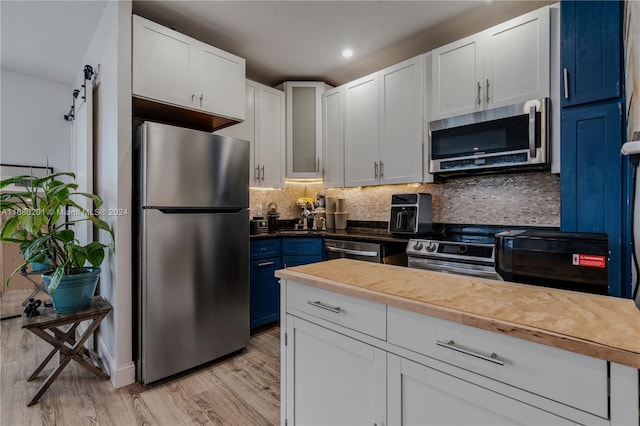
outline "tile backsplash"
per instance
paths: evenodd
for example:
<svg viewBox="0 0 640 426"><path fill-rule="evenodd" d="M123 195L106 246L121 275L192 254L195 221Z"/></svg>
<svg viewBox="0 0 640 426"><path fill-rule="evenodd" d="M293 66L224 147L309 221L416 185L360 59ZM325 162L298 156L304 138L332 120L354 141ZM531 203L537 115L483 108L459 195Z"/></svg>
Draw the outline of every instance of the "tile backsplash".
<svg viewBox="0 0 640 426"><path fill-rule="evenodd" d="M424 192L432 194L433 204L433 221L442 223L536 226L560 226L560 176L544 172L467 177L451 179L443 183L377 186L373 187L334 189L325 189L322 184L312 183L288 183L283 190L271 190L251 189L250 194L251 215L255 215L260 204L265 215L270 202L277 202L280 219L293 219L300 216L302 210L295 205L296 198L304 197L314 197L319 192L324 192L327 196L347 198L348 220L379 221L389 221L391 195L395 193L416 192Z"/></svg>

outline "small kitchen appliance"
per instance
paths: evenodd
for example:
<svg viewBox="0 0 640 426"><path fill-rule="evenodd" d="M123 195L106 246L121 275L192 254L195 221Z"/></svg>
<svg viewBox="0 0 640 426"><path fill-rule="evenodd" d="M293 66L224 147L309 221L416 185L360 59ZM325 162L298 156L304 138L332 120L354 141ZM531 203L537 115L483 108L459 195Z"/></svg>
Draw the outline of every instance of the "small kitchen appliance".
<svg viewBox="0 0 640 426"><path fill-rule="evenodd" d="M267 211L267 227L268 231L272 232L277 231L278 227L277 221L278 221L279 214L277 211L277 205L275 202L271 202L268 206Z"/></svg>
<svg viewBox="0 0 640 426"><path fill-rule="evenodd" d="M267 233L269 229L268 226L267 220L264 219L264 217L253 217L253 218L250 222L250 235L254 235Z"/></svg>
<svg viewBox="0 0 640 426"><path fill-rule="evenodd" d="M528 230L526 231L507 231L496 234L496 270L504 280L522 283L600 294L608 294L608 272L609 260L608 239L607 234Z"/></svg>
<svg viewBox="0 0 640 426"><path fill-rule="evenodd" d="M389 224L389 230L392 234L413 235L417 235L432 232L432 201L431 194L423 193L408 193L404 194L392 194L391 209Z"/></svg>
<svg viewBox="0 0 640 426"><path fill-rule="evenodd" d="M489 243L449 241L442 241L426 239L411 238L406 249L409 267L447 273L457 274L499 280L500 278L495 269L494 245Z"/></svg>

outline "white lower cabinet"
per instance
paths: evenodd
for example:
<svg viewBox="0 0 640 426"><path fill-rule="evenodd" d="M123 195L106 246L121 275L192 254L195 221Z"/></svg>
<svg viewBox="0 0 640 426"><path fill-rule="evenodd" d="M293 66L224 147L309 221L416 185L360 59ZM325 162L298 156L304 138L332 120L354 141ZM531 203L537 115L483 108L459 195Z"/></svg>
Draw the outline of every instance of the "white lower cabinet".
<svg viewBox="0 0 640 426"><path fill-rule="evenodd" d="M421 425L425 426L464 425L523 425L527 424L542 425L574 425L575 423L516 400L453 376L389 353L388 358L388 425Z"/></svg>
<svg viewBox="0 0 640 426"><path fill-rule="evenodd" d="M382 350L322 327L289 315L287 321L287 387L292 391L287 393L287 424L308 425L386 425L386 352Z"/></svg>
<svg viewBox="0 0 640 426"><path fill-rule="evenodd" d="M281 286L281 328L282 425L588 425L601 426L638 425L638 369L494 332L401 309L381 303L380 299L368 300L282 279Z"/></svg>

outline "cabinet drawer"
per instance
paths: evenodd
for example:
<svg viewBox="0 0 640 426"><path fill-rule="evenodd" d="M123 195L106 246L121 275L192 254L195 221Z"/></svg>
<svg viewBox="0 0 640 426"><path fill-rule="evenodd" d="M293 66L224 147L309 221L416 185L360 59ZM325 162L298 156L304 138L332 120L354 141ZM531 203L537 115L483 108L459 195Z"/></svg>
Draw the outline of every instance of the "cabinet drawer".
<svg viewBox="0 0 640 426"><path fill-rule="evenodd" d="M282 255L322 255L322 238L310 238L303 237L299 238L282 238Z"/></svg>
<svg viewBox="0 0 640 426"><path fill-rule="evenodd" d="M388 307L388 342L473 372L605 418L608 418L607 371L607 362L602 360L493 332L390 307Z"/></svg>
<svg viewBox="0 0 640 426"><path fill-rule="evenodd" d="M289 281L287 285L287 311L295 315L296 310L372 336L383 340L386 339L386 305L340 294L325 290L307 286Z"/></svg>
<svg viewBox="0 0 640 426"><path fill-rule="evenodd" d="M250 248L250 256L252 260L257 259L275 257L280 257L280 246L281 248L280 240L276 238L276 239L259 240L255 241L251 241Z"/></svg>

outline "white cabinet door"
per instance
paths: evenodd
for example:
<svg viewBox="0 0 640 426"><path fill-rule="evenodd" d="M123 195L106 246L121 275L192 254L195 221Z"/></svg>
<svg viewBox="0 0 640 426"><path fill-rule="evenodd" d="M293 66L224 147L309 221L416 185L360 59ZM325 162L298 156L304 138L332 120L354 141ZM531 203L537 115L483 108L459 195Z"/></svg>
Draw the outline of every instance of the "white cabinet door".
<svg viewBox="0 0 640 426"><path fill-rule="evenodd" d="M432 72L433 84L432 107L432 120L474 112L482 109L483 87L481 83L483 77L482 32L457 41L432 51Z"/></svg>
<svg viewBox="0 0 640 426"><path fill-rule="evenodd" d="M285 128L285 94L281 91L260 84L258 92L257 101L256 137L258 154L256 160L260 167L260 186L274 188L283 188L285 179L284 168Z"/></svg>
<svg viewBox="0 0 640 426"><path fill-rule="evenodd" d="M245 111L246 117L244 121L219 130L213 133L220 135L247 140L250 142L250 159L249 182L249 186L258 186L260 183L258 176L256 157L256 146L255 128L256 124L255 119L256 114L255 105L256 93L258 84L247 79L245 90L245 100L246 104Z"/></svg>
<svg viewBox="0 0 640 426"><path fill-rule="evenodd" d="M345 187L373 185L379 184L379 143L380 137L379 124L379 107L378 74L375 73L347 84L345 88L345 131L344 135L345 151Z"/></svg>
<svg viewBox="0 0 640 426"><path fill-rule="evenodd" d="M250 80L246 80L246 117L245 121L214 132L220 135L243 139L250 141L250 174L249 178L250 186L257 187L284 188L284 140L285 136L284 111L284 92L280 91Z"/></svg>
<svg viewBox="0 0 640 426"><path fill-rule="evenodd" d="M191 44L191 73L193 88L195 95L194 104L196 108L216 115L241 120L245 120L245 63L244 59L203 43L193 40Z"/></svg>
<svg viewBox="0 0 640 426"><path fill-rule="evenodd" d="M323 167L323 181L325 187L329 188L344 187L344 86L340 87L323 92L323 132L324 144Z"/></svg>
<svg viewBox="0 0 640 426"><path fill-rule="evenodd" d="M388 406L389 424L394 425L492 425L575 425L572 422L529 405L434 369L388 353Z"/></svg>
<svg viewBox="0 0 640 426"><path fill-rule="evenodd" d="M361 425L386 424L386 352L379 349L287 314L286 378L287 382L286 400L287 404L286 422L290 425Z"/></svg>
<svg viewBox="0 0 640 426"><path fill-rule="evenodd" d="M423 112L422 55L408 60L383 70L379 74L381 116L380 127L380 182L384 184L393 184L417 182L422 181L422 144Z"/></svg>
<svg viewBox="0 0 640 426"><path fill-rule="evenodd" d="M486 109L509 105L549 96L550 74L550 28L549 7L544 7L491 28L484 32L485 36L483 45L484 51L484 101Z"/></svg>
<svg viewBox="0 0 640 426"><path fill-rule="evenodd" d="M172 104L191 108L193 107L192 98L195 94L189 74L191 57L190 48L190 39L184 35L138 16L133 15L133 46L132 93L137 96L159 100Z"/></svg>

